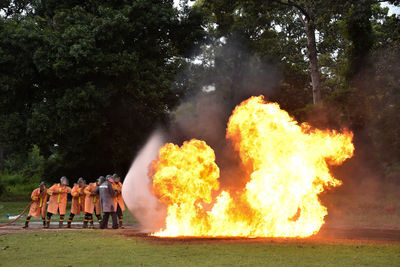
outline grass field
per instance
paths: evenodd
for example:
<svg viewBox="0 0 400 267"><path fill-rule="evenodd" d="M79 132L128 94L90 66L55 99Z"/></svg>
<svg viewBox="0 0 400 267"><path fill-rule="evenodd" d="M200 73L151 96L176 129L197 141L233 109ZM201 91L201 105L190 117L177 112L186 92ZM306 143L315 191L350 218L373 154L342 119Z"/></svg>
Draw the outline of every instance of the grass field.
<svg viewBox="0 0 400 267"><path fill-rule="evenodd" d="M0 202L0 223L4 223L9 222L9 219L7 218L7 214L10 214L12 216L20 214L29 203L30 202ZM128 223L133 223L135 220L127 210L125 210L124 213L124 221ZM75 216L74 221L74 222L83 221L83 219L84 215L82 214L80 215ZM69 202L68 202L65 221L67 221L68 217L70 213L70 207L71 203ZM19 218L18 222L23 222L26 217L27 216L29 211L27 211L25 215L20 219ZM52 221L57 222L58 220L58 214L57 216L53 216ZM31 221L41 221L41 218L32 218ZM97 221L96 217L94 220Z"/></svg>
<svg viewBox="0 0 400 267"><path fill-rule="evenodd" d="M337 244L333 245L295 242L296 243L266 243L189 244L158 244L141 240L136 237L128 237L116 234L111 231L87 230L48 232L4 235L0 236L0 266L249 266L387 266L400 266L400 245L362 245L358 244L350 245Z"/></svg>
<svg viewBox="0 0 400 267"><path fill-rule="evenodd" d="M117 232L110 230L58 230L38 232L27 232L2 235L2 231L0 227L0 266L400 266L400 243L388 243L352 241L347 242L316 242L312 241L270 242L222 242L188 243L175 241L167 242L156 242L146 240L140 237L123 235L127 231ZM16 215L23 210L27 203L23 202L0 202L0 222L8 222L6 214ZM125 218L128 223L135 223L134 218L126 211ZM82 215L73 221L81 220ZM23 223L25 216L18 222ZM58 221L58 215L53 221Z"/></svg>

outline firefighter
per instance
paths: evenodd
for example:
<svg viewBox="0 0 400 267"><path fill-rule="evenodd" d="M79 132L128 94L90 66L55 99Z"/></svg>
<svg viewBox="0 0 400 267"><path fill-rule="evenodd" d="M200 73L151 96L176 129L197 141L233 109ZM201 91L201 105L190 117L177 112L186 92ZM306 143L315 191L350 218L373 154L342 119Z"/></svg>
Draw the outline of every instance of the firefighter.
<svg viewBox="0 0 400 267"><path fill-rule="evenodd" d="M100 227L102 229L107 228L109 216L111 215L113 223L112 229L118 229L118 223L116 213L116 208L113 199L115 192L112 185L113 181L113 177L111 175L107 175L106 181L102 182L96 189L96 193L100 193L101 203L101 208L104 214L102 223Z"/></svg>
<svg viewBox="0 0 400 267"><path fill-rule="evenodd" d="M52 215L59 213L60 215L59 224L59 228L62 228L64 220L66 209L68 193L69 194L71 193L71 189L68 185L68 180L64 175L60 180L60 184L55 184L47 190L47 192L50 196L49 203L47 211L47 217L46 228L49 228Z"/></svg>
<svg viewBox="0 0 400 267"><path fill-rule="evenodd" d="M123 228L123 211L125 210L125 206L124 201L122 195L122 184L120 181L120 177L116 174L113 175L114 180L113 187L116 194L114 198L114 203L117 208L116 213L119 219L119 228Z"/></svg>
<svg viewBox="0 0 400 267"><path fill-rule="evenodd" d="M100 197L98 193L96 193L96 189L99 185L101 181L104 181L104 177L100 176L95 183L91 183L86 187L84 191L85 195L85 220L83 226L83 228L88 228L88 222L89 220L90 224L89 228L94 228L93 221L93 214L94 212L96 216L100 225L101 225L102 220L101 213L101 208Z"/></svg>
<svg viewBox="0 0 400 267"><path fill-rule="evenodd" d="M31 195L32 202L30 208L30 210L25 222L25 226L22 228L27 228L29 227L29 223L32 216L38 218L40 214L41 215L43 224L43 229L46 225L46 221L45 217L46 213L47 195L47 189L44 181L42 181L39 186L39 187L34 190L33 191Z"/></svg>
<svg viewBox="0 0 400 267"><path fill-rule="evenodd" d="M75 215L80 215L81 211L82 212L84 213L85 201L85 196L84 191L86 187L85 179L84 181L83 177L79 178L77 182L72 189L71 192L72 197L71 210L68 221L67 228L71 228L71 224Z"/></svg>

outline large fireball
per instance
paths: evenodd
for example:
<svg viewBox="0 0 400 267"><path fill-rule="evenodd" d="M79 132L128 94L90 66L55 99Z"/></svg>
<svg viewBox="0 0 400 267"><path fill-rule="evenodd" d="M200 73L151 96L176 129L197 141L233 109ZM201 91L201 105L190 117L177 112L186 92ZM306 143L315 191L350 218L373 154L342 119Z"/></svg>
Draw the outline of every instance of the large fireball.
<svg viewBox="0 0 400 267"><path fill-rule="evenodd" d="M339 186L341 182L333 177L327 165L339 165L353 154L352 133L345 130L341 133L334 131L324 131L311 128L307 123L299 124L275 103L267 103L260 96L251 98L238 105L229 120L226 136L232 143L249 175L247 186L238 192L221 191L212 200L212 190L219 190L219 170L216 164L214 151L203 141L193 140L184 143L182 147L171 144L167 144L160 149L159 156L151 165L151 175L153 179L153 190L158 199L167 205L166 227L153 235L159 236L235 236L258 237L305 237L317 233L324 223L324 218L327 214L327 209L320 203L318 196L325 188Z"/></svg>

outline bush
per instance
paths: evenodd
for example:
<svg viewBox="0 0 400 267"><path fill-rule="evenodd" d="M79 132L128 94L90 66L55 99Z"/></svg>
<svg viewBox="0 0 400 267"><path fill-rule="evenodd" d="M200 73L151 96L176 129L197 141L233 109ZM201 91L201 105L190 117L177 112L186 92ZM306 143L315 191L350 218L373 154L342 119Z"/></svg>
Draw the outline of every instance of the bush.
<svg viewBox="0 0 400 267"><path fill-rule="evenodd" d="M38 187L43 175L43 168L45 160L40 154L40 152L37 146L33 146L32 150L24 156L18 156L7 158L5 166L6 170L0 173L0 201L24 201L30 199L30 195L33 189Z"/></svg>
<svg viewBox="0 0 400 267"><path fill-rule="evenodd" d="M11 174L6 171L0 174L0 201L22 201L29 200L31 192L35 188L37 188L40 182L40 176L36 175L32 177L26 177L19 173L15 173Z"/></svg>

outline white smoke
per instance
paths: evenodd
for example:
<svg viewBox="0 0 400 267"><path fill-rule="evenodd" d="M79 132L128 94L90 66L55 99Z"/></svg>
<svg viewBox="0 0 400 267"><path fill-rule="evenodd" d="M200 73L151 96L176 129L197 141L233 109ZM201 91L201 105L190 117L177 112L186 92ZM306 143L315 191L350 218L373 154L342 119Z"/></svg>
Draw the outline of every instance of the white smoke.
<svg viewBox="0 0 400 267"><path fill-rule="evenodd" d="M128 173L124 180L122 194L125 202L129 210L139 222L141 226L141 230L145 232L154 232L159 230L163 226L166 215L166 209L151 192L150 188L151 180L148 175L150 163L158 156L158 149L165 143L163 135L159 131L153 133L145 145L134 160Z"/></svg>

